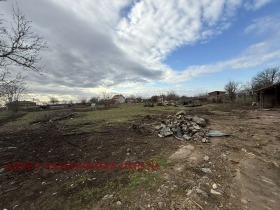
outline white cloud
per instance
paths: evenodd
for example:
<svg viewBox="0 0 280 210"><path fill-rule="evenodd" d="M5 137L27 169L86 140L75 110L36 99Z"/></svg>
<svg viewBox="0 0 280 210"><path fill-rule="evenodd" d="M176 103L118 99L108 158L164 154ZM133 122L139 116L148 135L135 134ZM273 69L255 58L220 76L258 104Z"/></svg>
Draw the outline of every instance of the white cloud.
<svg viewBox="0 0 280 210"><path fill-rule="evenodd" d="M273 1L274 0L248 0L250 1L246 1L245 4L245 8L249 10L257 10L269 3Z"/></svg>
<svg viewBox="0 0 280 210"><path fill-rule="evenodd" d="M25 0L18 3L23 12L32 20L34 28L48 40L49 48L43 55L46 66L46 77L42 78L37 75L31 74L29 80L34 92L49 94L56 94L64 95L68 98L71 93L77 97L100 92L106 88L112 92L127 88L131 88L130 92L141 91L138 87L141 83L148 91L158 81L169 83L177 80L186 81L204 74L224 70L228 68L244 68L279 57L277 49L271 52L271 42L264 41L253 45L237 58L208 65L187 67L185 71L178 73L162 62L178 47L206 42L215 36L222 33L229 28L237 11L242 5L251 10L257 9L267 4L270 0L255 0L251 1L233 0L144 0L137 1L129 0L74 0L49 1ZM257 31L262 34L261 29L266 30L262 25L268 20L258 20L245 30L247 34ZM13 0L1 4L5 14L11 12L11 3L17 2ZM270 21L266 26L272 28L273 25L279 33L278 27ZM256 50L262 51L254 54Z"/></svg>

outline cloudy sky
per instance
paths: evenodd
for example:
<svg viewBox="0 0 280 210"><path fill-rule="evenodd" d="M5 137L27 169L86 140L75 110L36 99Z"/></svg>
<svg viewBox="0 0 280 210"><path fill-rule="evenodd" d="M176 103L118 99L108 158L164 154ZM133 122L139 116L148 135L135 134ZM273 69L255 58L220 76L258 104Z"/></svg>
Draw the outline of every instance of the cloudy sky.
<svg viewBox="0 0 280 210"><path fill-rule="evenodd" d="M31 72L27 72L30 91L29 97L47 101L52 96L58 97L62 100L88 98L99 95L105 91L109 93L120 93L126 95L140 95L145 97L170 91L174 91L178 94L191 96L199 93L216 90L223 90L225 84L230 80L245 82L250 80L257 72L269 67L280 65L280 0L275 0L107 0L8 0L0 3L0 12L5 19L10 19L12 11L12 5L17 3L22 12L32 21L32 27L33 31L43 36L48 44L48 48L42 52L45 77Z"/></svg>

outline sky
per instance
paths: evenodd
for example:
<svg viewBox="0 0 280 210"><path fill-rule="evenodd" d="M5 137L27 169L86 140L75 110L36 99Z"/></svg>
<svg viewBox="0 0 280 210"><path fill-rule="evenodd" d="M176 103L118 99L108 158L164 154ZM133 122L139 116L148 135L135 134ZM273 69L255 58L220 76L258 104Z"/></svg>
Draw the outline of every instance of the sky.
<svg viewBox="0 0 280 210"><path fill-rule="evenodd" d="M193 96L198 94L224 89L224 85L231 80L246 83L256 74L266 68L280 66L280 0L127 0L12 0L0 1L0 13L4 19L10 21L12 13L12 5L17 5L31 22L32 30L43 37L49 47L41 52L42 59L40 64L45 66L43 76L30 71L24 72L27 77L27 81L30 91L25 98L40 101L49 101L49 97L55 97L61 100L77 100L99 96L106 92L111 95L118 94L147 97L157 94L164 94L172 91L179 95Z"/></svg>

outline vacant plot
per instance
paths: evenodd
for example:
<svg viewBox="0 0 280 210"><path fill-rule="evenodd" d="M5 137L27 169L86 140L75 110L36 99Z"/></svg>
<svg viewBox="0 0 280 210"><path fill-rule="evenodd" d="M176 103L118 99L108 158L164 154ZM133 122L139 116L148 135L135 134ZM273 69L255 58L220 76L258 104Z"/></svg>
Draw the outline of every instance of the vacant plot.
<svg viewBox="0 0 280 210"><path fill-rule="evenodd" d="M0 208L13 209L191 209L277 209L279 202L280 184L278 179L280 174L280 139L279 128L280 110L267 111L261 110L252 110L248 105L207 105L195 108L175 107L144 107L140 105L126 105L104 110L74 110L34 112L2 115L0 119L1 126L0 131L1 168L0 173ZM211 138L211 143L206 143L191 141L179 141L173 137L158 138L154 127L160 124L168 115L173 114L182 109L192 116L196 115L209 118L210 122L206 129L216 129L232 135L228 137L219 137ZM56 162L87 163L116 163L117 167L111 170L100 168L81 170L54 170L54 166L43 167L36 170L27 170L14 171L6 165L16 162L37 162L39 166ZM125 162L147 162L158 163L158 169L134 170L132 166L122 170L119 165Z"/></svg>

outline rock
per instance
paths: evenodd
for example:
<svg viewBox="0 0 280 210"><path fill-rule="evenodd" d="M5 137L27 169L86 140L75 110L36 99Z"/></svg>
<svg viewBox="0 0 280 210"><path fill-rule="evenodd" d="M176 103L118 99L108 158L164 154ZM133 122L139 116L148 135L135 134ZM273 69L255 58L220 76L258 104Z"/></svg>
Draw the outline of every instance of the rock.
<svg viewBox="0 0 280 210"><path fill-rule="evenodd" d="M127 152L131 152L131 149L129 148L126 149Z"/></svg>
<svg viewBox="0 0 280 210"><path fill-rule="evenodd" d="M159 126L155 126L155 130L157 130L157 131L161 129L163 127Z"/></svg>
<svg viewBox="0 0 280 210"><path fill-rule="evenodd" d="M177 136L178 138L182 138L183 136L182 135L182 131L180 126L178 126L177 129Z"/></svg>
<svg viewBox="0 0 280 210"><path fill-rule="evenodd" d="M208 161L209 160L209 156L204 156L203 160L204 158L204 161Z"/></svg>
<svg viewBox="0 0 280 210"><path fill-rule="evenodd" d="M211 194L219 195L223 195L221 193L216 191L212 189L211 188L211 192L210 190Z"/></svg>
<svg viewBox="0 0 280 210"><path fill-rule="evenodd" d="M165 128L166 126L166 125L162 123L161 126L161 128Z"/></svg>
<svg viewBox="0 0 280 210"><path fill-rule="evenodd" d="M214 183L212 186L213 189L217 189L217 184Z"/></svg>
<svg viewBox="0 0 280 210"><path fill-rule="evenodd" d="M199 194L203 195L204 197L208 197L208 194L204 191L198 188L196 188L196 192Z"/></svg>
<svg viewBox="0 0 280 210"><path fill-rule="evenodd" d="M117 201L116 204L117 205L119 206L123 204L119 201Z"/></svg>
<svg viewBox="0 0 280 210"><path fill-rule="evenodd" d="M186 134L182 136L184 137L183 138L187 140L191 140L193 138Z"/></svg>
<svg viewBox="0 0 280 210"><path fill-rule="evenodd" d="M131 153L127 153L128 157L130 154Z"/></svg>
<svg viewBox="0 0 280 210"><path fill-rule="evenodd" d="M211 169L209 168L202 168L201 170L205 173L212 173Z"/></svg>
<svg viewBox="0 0 280 210"><path fill-rule="evenodd" d="M182 110L178 112L177 111L176 116L182 115L186 115L186 112L183 110Z"/></svg>
<svg viewBox="0 0 280 210"><path fill-rule="evenodd" d="M210 141L206 138L202 138L201 142L202 141L204 143L208 143Z"/></svg>
<svg viewBox="0 0 280 210"><path fill-rule="evenodd" d="M193 128L197 130L200 130L201 129L200 126L196 125L193 125Z"/></svg>
<svg viewBox="0 0 280 210"><path fill-rule="evenodd" d="M200 118L196 116L195 115L192 119L195 123L203 127L205 127L207 125L206 121L202 118Z"/></svg>
<svg viewBox="0 0 280 210"><path fill-rule="evenodd" d="M165 137L161 134L159 134L157 135L161 138Z"/></svg>
<svg viewBox="0 0 280 210"><path fill-rule="evenodd" d="M170 129L169 127L166 127L161 130L161 134L165 137L172 135L173 135L173 133Z"/></svg>
<svg viewBox="0 0 280 210"><path fill-rule="evenodd" d="M192 190L188 190L187 195L186 193L187 196L191 195L193 191Z"/></svg>

